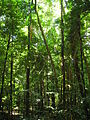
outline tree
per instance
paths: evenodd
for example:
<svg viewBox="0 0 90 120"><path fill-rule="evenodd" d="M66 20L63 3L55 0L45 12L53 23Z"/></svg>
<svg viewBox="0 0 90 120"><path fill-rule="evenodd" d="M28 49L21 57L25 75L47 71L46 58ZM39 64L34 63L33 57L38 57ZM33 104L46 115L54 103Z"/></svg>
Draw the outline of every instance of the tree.
<svg viewBox="0 0 90 120"><path fill-rule="evenodd" d="M90 87L90 77L89 73L90 61L90 53L89 46L90 48L89 39L89 16L90 18L89 10L89 0L59 0L61 1L39 0L1 0L0 3L0 82L0 119L4 120L5 119L21 119L32 119L37 120L35 119L62 120L70 120L74 119L78 120L89 119L90 114L90 96L89 91Z"/></svg>
<svg viewBox="0 0 90 120"><path fill-rule="evenodd" d="M65 65L64 61L65 63L64 56L64 29L63 16L63 0L61 0L61 43L62 41L61 49L62 63L62 68L63 82L63 106L65 110Z"/></svg>

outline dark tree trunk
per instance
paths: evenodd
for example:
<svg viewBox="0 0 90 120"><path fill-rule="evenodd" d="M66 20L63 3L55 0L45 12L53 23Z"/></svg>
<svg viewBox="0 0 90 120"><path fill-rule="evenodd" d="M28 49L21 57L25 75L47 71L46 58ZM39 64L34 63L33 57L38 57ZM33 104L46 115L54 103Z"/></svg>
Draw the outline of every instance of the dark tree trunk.
<svg viewBox="0 0 90 120"><path fill-rule="evenodd" d="M64 29L63 16L63 0L61 0L61 50L62 64L62 68L63 82L63 106L65 110L65 66L64 62L65 64L64 55Z"/></svg>
<svg viewBox="0 0 90 120"><path fill-rule="evenodd" d="M52 107L55 108L55 94L53 92L52 97Z"/></svg>
<svg viewBox="0 0 90 120"><path fill-rule="evenodd" d="M72 46L72 52L73 50L72 55L72 57L74 61L74 64L75 72L79 85L79 87L82 98L86 97L85 84L84 78L83 65L83 51L82 44L82 40L80 32L80 26L81 28L80 21L81 23L80 18L80 14L82 13L78 13L76 12L75 14L75 9L72 9L71 16L71 17L73 21L71 22L75 23L73 28L72 24L73 25L72 23L71 27L72 25L71 29L72 27L71 31L73 34L71 38L72 40L72 44L71 42ZM80 44L80 51L81 65L81 70L80 72L79 64L78 55L78 51L77 51L79 47L78 45ZM83 103L84 105L83 107L84 109L88 120L88 113L87 106L85 106L85 102ZM79 6L78 0L77 2L76 0L76 5ZM77 41L78 43L76 46ZM74 16L73 14L74 12Z"/></svg>
<svg viewBox="0 0 90 120"><path fill-rule="evenodd" d="M47 92L49 92L49 82L48 79L49 81L48 70L48 65L50 64L47 64L46 74L47 76ZM50 103L50 97L48 93L47 95L47 104L49 107ZM49 63L49 57L47 55L47 60Z"/></svg>
<svg viewBox="0 0 90 120"><path fill-rule="evenodd" d="M40 110L42 113L43 109L43 89L44 85L43 80L44 73L43 66L43 58L41 62L40 60L40 66L39 66L41 74L40 72L40 79L39 77L40 81L40 97L41 95L40 104ZM40 55L40 57L41 57L41 56Z"/></svg>
<svg viewBox="0 0 90 120"><path fill-rule="evenodd" d="M40 110L42 111L43 109L43 81L41 76L40 80L41 78L40 83L40 90L41 102Z"/></svg>
<svg viewBox="0 0 90 120"><path fill-rule="evenodd" d="M76 12L74 15L75 9L72 9L71 14L71 31L70 32L71 36L70 40L71 38L71 44L72 56L74 69L77 80L78 80L80 92L82 97L83 97L83 91L84 93L83 88L83 83L81 79L81 75L80 77L81 74L79 66L79 62L78 57L79 51L78 53L79 46L80 40L79 42L80 38L79 34L80 32L78 28L79 28L78 25L79 27L79 23L80 19L79 21L80 18L77 16L79 16Z"/></svg>
<svg viewBox="0 0 90 120"><path fill-rule="evenodd" d="M82 82L80 76L80 70L78 64L78 57L76 56L74 60L75 60L74 67L75 67L75 71L79 84L80 91L82 98L83 96L83 87Z"/></svg>
<svg viewBox="0 0 90 120"><path fill-rule="evenodd" d="M78 15L78 31L80 42L80 50L81 56L80 54L81 58L81 77L83 85L83 95L86 96L85 85L84 75L83 64L83 53L82 40L80 30L81 32L81 26L80 15Z"/></svg>
<svg viewBox="0 0 90 120"><path fill-rule="evenodd" d="M35 0L35 10L36 12L37 1Z"/></svg>
<svg viewBox="0 0 90 120"><path fill-rule="evenodd" d="M26 77L26 116L30 115L29 114L30 103L29 102L29 90L30 90L29 86L30 82L29 83L30 79L29 81L30 77L30 61L29 63L30 59L30 47L31 35L32 37L31 32L31 28L30 30L31 26L31 11L30 0L29 1L29 12L30 12L29 16L29 20L28 23L29 21L28 28L28 50L27 63Z"/></svg>
<svg viewBox="0 0 90 120"><path fill-rule="evenodd" d="M10 81L10 114L12 117L12 87L13 75L13 51L11 53L11 68ZM11 46L13 50L13 19L12 20L12 43Z"/></svg>
<svg viewBox="0 0 90 120"><path fill-rule="evenodd" d="M89 87L90 85L90 71L88 62L83 52L83 58L85 63L87 75L88 77Z"/></svg>
<svg viewBox="0 0 90 120"><path fill-rule="evenodd" d="M10 85L10 113L12 116L12 86L13 74L13 56L11 52L11 72Z"/></svg>
<svg viewBox="0 0 90 120"><path fill-rule="evenodd" d="M30 115L29 114L29 109L30 105L29 100L29 88L30 90L29 86L29 83L30 79L29 81L30 77L29 79L30 75L30 65L29 61L30 57L30 24L28 27L28 53L27 60L28 58L27 64L26 77L26 116Z"/></svg>
<svg viewBox="0 0 90 120"><path fill-rule="evenodd" d="M62 84L62 80L61 83L61 100L60 100L62 103L63 93Z"/></svg>
<svg viewBox="0 0 90 120"><path fill-rule="evenodd" d="M2 99L3 91L4 83L4 79L6 67L7 57L9 48L10 42L10 35L9 33L9 37L8 41L6 54L5 58L3 71L2 74L2 83L0 95L0 108L1 110L2 103Z"/></svg>
<svg viewBox="0 0 90 120"><path fill-rule="evenodd" d="M80 46L81 60L81 79L82 77L81 81L82 79L83 89L83 96L81 96L85 98L86 96L85 83L84 77L83 64L83 53L82 40L80 30L81 32L81 26L80 15L78 15L78 31L80 42ZM86 115L87 119L88 120L88 111L86 103L86 101L83 102Z"/></svg>
<svg viewBox="0 0 90 120"><path fill-rule="evenodd" d="M31 67L27 68L26 79L27 77L26 82L26 116L30 115L29 114L29 80L30 72L30 68Z"/></svg>
<svg viewBox="0 0 90 120"><path fill-rule="evenodd" d="M46 39L44 34L43 29L41 25L41 24L37 10L36 12L37 18L40 29L40 30L42 34L43 40L44 38L44 43L46 47L48 54L49 57L51 62L52 67L54 74L56 86L57 91L58 93L58 82L56 72L55 66L50 52Z"/></svg>

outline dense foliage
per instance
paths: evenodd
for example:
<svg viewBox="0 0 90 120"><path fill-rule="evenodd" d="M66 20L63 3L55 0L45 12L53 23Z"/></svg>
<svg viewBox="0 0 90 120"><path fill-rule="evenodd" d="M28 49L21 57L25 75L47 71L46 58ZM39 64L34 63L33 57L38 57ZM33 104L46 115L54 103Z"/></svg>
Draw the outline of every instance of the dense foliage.
<svg viewBox="0 0 90 120"><path fill-rule="evenodd" d="M0 0L0 120L8 120L12 119L23 120L69 120L90 120L90 39L90 5L90 0Z"/></svg>

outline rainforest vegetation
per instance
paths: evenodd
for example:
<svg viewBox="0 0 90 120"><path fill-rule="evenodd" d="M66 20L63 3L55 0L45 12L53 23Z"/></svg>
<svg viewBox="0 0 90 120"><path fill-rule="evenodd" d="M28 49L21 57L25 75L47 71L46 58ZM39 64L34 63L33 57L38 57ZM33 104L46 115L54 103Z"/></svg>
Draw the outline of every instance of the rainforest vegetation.
<svg viewBox="0 0 90 120"><path fill-rule="evenodd" d="M90 1L88 0L0 0L0 120L90 120Z"/></svg>

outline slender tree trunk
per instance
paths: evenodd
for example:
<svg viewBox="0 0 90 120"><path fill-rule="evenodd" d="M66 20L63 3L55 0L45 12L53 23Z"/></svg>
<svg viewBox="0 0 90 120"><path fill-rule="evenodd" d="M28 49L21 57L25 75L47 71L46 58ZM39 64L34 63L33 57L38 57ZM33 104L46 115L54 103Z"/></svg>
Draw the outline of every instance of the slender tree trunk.
<svg viewBox="0 0 90 120"><path fill-rule="evenodd" d="M78 19L78 31L80 42L80 47L81 59L81 75L83 86L83 92L84 96L86 96L85 85L84 75L83 64L83 53L82 40L80 31L81 29L80 16L79 14Z"/></svg>
<svg viewBox="0 0 90 120"><path fill-rule="evenodd" d="M49 81L48 72L48 65L50 64L47 64L46 75L47 73L47 92L49 92L49 84L48 79ZM47 101L48 107L50 104L50 98L48 93L47 95ZM49 63L49 57L47 55L47 60Z"/></svg>
<svg viewBox="0 0 90 120"><path fill-rule="evenodd" d="M51 97L52 101L52 107L55 108L55 94L53 93Z"/></svg>
<svg viewBox="0 0 90 120"><path fill-rule="evenodd" d="M12 87L13 75L13 51L11 53L11 68L10 81L10 114L12 117ZM13 50L13 19L12 20L12 43L11 46Z"/></svg>
<svg viewBox="0 0 90 120"><path fill-rule="evenodd" d="M75 68L75 72L78 80L80 91L82 98L83 96L83 87L82 82L80 76L80 70L78 64L78 57L76 56L74 60L75 60L74 66Z"/></svg>
<svg viewBox="0 0 90 120"><path fill-rule="evenodd" d="M29 104L30 106L29 101L29 81L30 71L30 67L27 67L26 80L26 91L27 89L26 94L26 116L30 115L29 114Z"/></svg>
<svg viewBox="0 0 90 120"><path fill-rule="evenodd" d="M50 59L52 67L54 74L56 86L57 92L59 92L58 89L58 79L57 78L55 66L50 52L46 39L44 34L43 29L41 25L40 19L38 13L36 9L36 4L37 6L36 1L36 0L35 1L35 10L37 17L38 23L40 28L40 32L41 31L44 42L45 45L48 53L48 55Z"/></svg>
<svg viewBox="0 0 90 120"><path fill-rule="evenodd" d="M35 0L35 10L36 12L37 1Z"/></svg>
<svg viewBox="0 0 90 120"><path fill-rule="evenodd" d="M11 52L11 72L10 85L10 113L12 116L12 86L13 74L13 56Z"/></svg>
<svg viewBox="0 0 90 120"><path fill-rule="evenodd" d="M81 96L85 98L86 96L85 83L84 77L83 64L83 53L82 40L80 31L81 29L81 25L80 21L81 23L80 19L80 15L78 15L78 31L80 42L80 46L81 60L81 75L83 87L83 96ZM87 120L88 120L88 111L86 103L86 101L83 102L84 105L83 106L85 110Z"/></svg>
<svg viewBox="0 0 90 120"><path fill-rule="evenodd" d="M10 42L10 35L9 33L9 37L8 41L6 54L4 62L4 66L2 74L2 83L0 95L0 108L1 110L2 103L2 99L3 91L4 83L4 79L6 67L7 57L9 48Z"/></svg>
<svg viewBox="0 0 90 120"><path fill-rule="evenodd" d="M32 4L33 4L33 0L32 0Z"/></svg>
<svg viewBox="0 0 90 120"><path fill-rule="evenodd" d="M80 31L80 21L81 23L80 18L80 13L78 14L76 13L75 12L75 9L72 9L71 18L75 21L73 21L75 24L76 25L74 29L73 30L73 25L72 28L72 34L73 32L72 38L71 38L73 42L72 44L72 48L73 54L72 52L72 57L74 61L74 65L76 76L78 80L80 91L82 98L84 98L86 96L85 87L84 75L83 70L83 59L82 54L83 56L82 42ZM81 60L81 73L80 71L78 57L78 53L77 48L79 47L76 46L76 42L78 42L78 46L80 42L80 46ZM88 120L88 113L87 106L85 106L85 101L82 103L84 104L83 107L85 111L87 118ZM76 3L77 7L79 5L77 0ZM74 12L75 14L74 13L74 17L73 14ZM79 39L79 43L78 41Z"/></svg>
<svg viewBox="0 0 90 120"><path fill-rule="evenodd" d="M71 81L71 85L70 92L71 90L70 95L70 116L72 116L72 105L73 107L72 103L72 99L73 93L72 94L73 90L72 92L73 88L73 84L72 86L73 81L72 70L70 67L69 74L69 78Z"/></svg>
<svg viewBox="0 0 90 120"><path fill-rule="evenodd" d="M61 40L62 46L61 44L61 49L62 63L62 68L63 82L63 106L65 110L65 66L64 62L65 64L64 55L64 29L63 16L63 0L61 0Z"/></svg>
<svg viewBox="0 0 90 120"><path fill-rule="evenodd" d="M46 39L44 34L43 29L41 25L41 24L37 10L36 12L37 18L40 29L40 30L42 34L43 40L44 38L44 43L46 47L48 54L49 57L51 62L52 67L54 74L56 86L57 91L58 93L58 82L56 72L55 66L50 52Z"/></svg>
<svg viewBox="0 0 90 120"><path fill-rule="evenodd" d="M71 37L70 40L71 38L71 43L72 57L73 62L74 66L73 64L74 68L75 74L79 84L79 87L82 98L83 96L83 83L81 79L81 76L79 75L81 75L79 66L78 53L78 46L80 42L78 40L80 39L78 25L79 27L79 17L78 16L80 15L75 13L74 15L75 9L72 9L71 14L71 28L70 35L71 33ZM72 26L73 25L74 23L74 26ZM76 44L77 42L77 46Z"/></svg>
<svg viewBox="0 0 90 120"><path fill-rule="evenodd" d="M90 72L89 65L85 56L83 52L83 57L86 67L86 69L88 77L89 87L90 85Z"/></svg>
<svg viewBox="0 0 90 120"><path fill-rule="evenodd" d="M41 102L40 109L42 112L43 110L43 79L42 81L43 77L43 73L41 73L40 78L40 92L41 100L40 104Z"/></svg>
<svg viewBox="0 0 90 120"><path fill-rule="evenodd" d="M63 96L63 91L62 86L63 88L62 83L62 79L61 81L61 101L60 99L61 103L63 99L62 100Z"/></svg>
<svg viewBox="0 0 90 120"><path fill-rule="evenodd" d="M29 12L30 12L29 16L29 20L28 23L29 21L28 28L28 50L27 63L26 77L26 91L27 89L26 94L26 116L30 115L29 114L29 109L30 105L29 100L29 89L30 91L29 84L30 79L29 81L30 77L30 61L29 63L30 59L30 43L31 33L30 35L31 31L30 32L31 24L31 13L30 0L29 1Z"/></svg>
<svg viewBox="0 0 90 120"><path fill-rule="evenodd" d="M69 94L70 96L70 89L69 84L70 86L70 80L69 75L70 69L69 71L70 68L68 66L67 70L66 75L67 73L67 85L68 83L67 87L66 98L67 96L66 100L67 98L67 104L66 102L67 107L67 111L69 111L70 107L70 103L69 105L70 101L69 103L70 99L68 98L70 98Z"/></svg>

